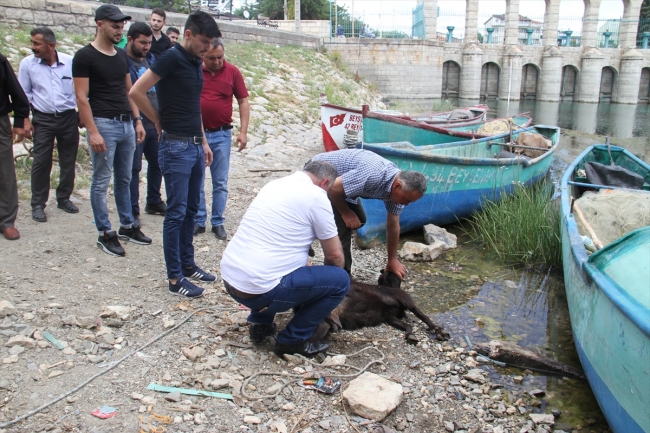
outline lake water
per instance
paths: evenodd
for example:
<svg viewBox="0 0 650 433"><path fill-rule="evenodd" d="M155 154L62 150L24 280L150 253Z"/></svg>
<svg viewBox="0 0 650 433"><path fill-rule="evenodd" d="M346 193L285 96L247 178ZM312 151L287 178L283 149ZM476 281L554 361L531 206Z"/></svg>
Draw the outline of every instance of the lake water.
<svg viewBox="0 0 650 433"><path fill-rule="evenodd" d="M475 343L497 340L510 341L549 357L574 366L580 365L573 343L561 269L546 269L536 272L508 267L478 245L469 241L460 227L446 227L459 236L459 247L432 263L409 264L409 273L402 286L411 292L424 311L435 316L436 320L448 328L456 344L467 346L467 340ZM555 103L529 101L508 102L504 101L488 101L490 118L505 117L529 110L534 124L557 125L563 129L562 140L556 152L551 171L551 179L558 184L568 164L590 145L604 142L604 136L610 136L613 144L623 146L645 161L650 161L650 105L592 104L567 102ZM503 385L513 402L523 391L538 388L547 391L539 407L534 408L534 412L547 412L553 407L563 412L556 426L569 431L576 429L582 432L608 432L609 428L586 381L523 371L519 369L488 366L492 379ZM396 101L395 109L412 114L431 112L434 101ZM402 242L408 240L423 242L423 235L416 232L403 236ZM479 101L458 101L457 106L475 105ZM523 382L517 385L513 380L514 376L524 376Z"/></svg>

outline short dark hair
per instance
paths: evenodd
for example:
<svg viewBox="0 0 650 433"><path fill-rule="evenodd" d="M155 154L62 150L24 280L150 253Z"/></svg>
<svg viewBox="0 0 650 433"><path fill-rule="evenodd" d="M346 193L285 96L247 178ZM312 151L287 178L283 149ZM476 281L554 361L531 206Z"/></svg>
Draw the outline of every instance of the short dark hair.
<svg viewBox="0 0 650 433"><path fill-rule="evenodd" d="M56 45L56 38L54 33L50 28L46 27L35 27L37 28L32 29L30 33L30 34L33 38L36 35L42 35L44 42L48 44L54 42Z"/></svg>
<svg viewBox="0 0 650 433"><path fill-rule="evenodd" d="M133 40L137 39L141 35L148 36L152 36L152 31L150 27L146 23L142 22L136 22L132 24L128 30L127 36Z"/></svg>
<svg viewBox="0 0 650 433"><path fill-rule="evenodd" d="M326 178L330 180L330 185L334 182L337 176L337 169L331 164L327 162L323 161L310 161L304 166L303 171L311 174L316 177L320 181L326 179Z"/></svg>
<svg viewBox="0 0 650 433"><path fill-rule="evenodd" d="M209 38L220 38L222 35L215 20L210 15L203 11L195 11L189 15L185 25L185 31L190 30L193 36L202 35Z"/></svg>
<svg viewBox="0 0 650 433"><path fill-rule="evenodd" d="M176 33L180 35L180 32L178 28L174 27L168 27L168 29L166 31L166 35L169 35L171 33Z"/></svg>
<svg viewBox="0 0 650 433"><path fill-rule="evenodd" d="M164 19L162 20L166 20L166 15L165 11L161 8L155 7L157 8L152 9L151 15L155 14L160 16Z"/></svg>
<svg viewBox="0 0 650 433"><path fill-rule="evenodd" d="M427 180L425 176L421 173L416 171L410 170L405 170L407 171L402 171L398 174L399 178L402 183L404 191L417 191L421 194L425 194L427 187Z"/></svg>

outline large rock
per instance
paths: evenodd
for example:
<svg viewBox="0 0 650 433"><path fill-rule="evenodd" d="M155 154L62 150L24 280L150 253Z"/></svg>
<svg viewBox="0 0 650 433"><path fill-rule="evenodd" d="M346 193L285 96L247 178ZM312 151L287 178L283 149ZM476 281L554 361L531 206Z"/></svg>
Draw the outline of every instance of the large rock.
<svg viewBox="0 0 650 433"><path fill-rule="evenodd" d="M445 243L445 249L451 249L457 247L457 239L456 235L450 233L443 228L437 226L432 224L424 225L424 230L425 242L430 245L434 244L438 241Z"/></svg>
<svg viewBox="0 0 650 433"><path fill-rule="evenodd" d="M11 347L18 346L30 349L33 349L36 345L36 341L31 338L19 335L10 338L5 345L7 347Z"/></svg>
<svg viewBox="0 0 650 433"><path fill-rule="evenodd" d="M542 424L553 425L555 421L554 415L550 414L530 414L529 416L531 420L536 425Z"/></svg>
<svg viewBox="0 0 650 433"><path fill-rule="evenodd" d="M16 309L13 304L6 300L0 300L0 318L3 318L16 312Z"/></svg>
<svg viewBox="0 0 650 433"><path fill-rule="evenodd" d="M366 372L350 382L347 388L343 393L343 396L348 402L352 411L363 417L377 421L381 421L397 407L401 403L403 395L403 389L401 385L370 372Z"/></svg>
<svg viewBox="0 0 650 433"><path fill-rule="evenodd" d="M436 259L446 248L446 244L440 241L437 241L433 244L429 245L413 242L405 242L402 248L399 252L399 257L404 260L409 261L431 261Z"/></svg>

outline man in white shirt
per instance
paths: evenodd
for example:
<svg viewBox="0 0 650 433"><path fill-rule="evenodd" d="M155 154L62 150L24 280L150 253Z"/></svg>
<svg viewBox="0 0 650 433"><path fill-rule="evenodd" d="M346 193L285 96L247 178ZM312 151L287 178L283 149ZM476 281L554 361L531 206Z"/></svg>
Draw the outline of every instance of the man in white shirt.
<svg viewBox="0 0 650 433"><path fill-rule="evenodd" d="M34 54L27 56L21 61L19 69L19 81L33 108L32 124L26 123L28 137L33 133L33 147L32 152L34 159L31 173L32 205L32 218L39 222L46 222L47 218L44 209L48 200L54 143L56 138L60 171L60 180L56 191L57 207L68 213L79 213L78 208L69 200L74 188L76 159L79 141L78 118L72 76L72 57L56 50L56 39L52 30L46 27L36 27L31 32L31 48Z"/></svg>
<svg viewBox="0 0 650 433"><path fill-rule="evenodd" d="M235 235L224 252L221 263L221 272L226 290L235 300L251 309L249 317L251 342L259 343L275 332L274 317L276 313L296 308L294 317L276 337L275 353L279 356L296 353L306 356L314 356L329 349L329 344L309 341L317 327L341 301L349 289L351 279L343 268L344 262L343 253L327 192L336 178L336 169L329 163L317 161L308 163L303 170L281 179L274 180L263 187L246 212ZM324 266L308 266L308 251L314 239L319 239L324 253Z"/></svg>

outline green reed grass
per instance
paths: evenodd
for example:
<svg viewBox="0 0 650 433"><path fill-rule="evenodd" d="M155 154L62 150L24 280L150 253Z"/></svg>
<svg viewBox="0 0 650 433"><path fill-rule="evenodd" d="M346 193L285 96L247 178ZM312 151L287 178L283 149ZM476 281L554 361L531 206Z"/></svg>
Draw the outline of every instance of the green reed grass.
<svg viewBox="0 0 650 433"><path fill-rule="evenodd" d="M510 263L520 263L528 266L541 264L552 265L560 265L561 258L560 215L556 203L550 200L554 185L546 180L535 185L528 187L516 184L514 193L497 202L489 202L485 204L482 210L474 213L469 221L467 232L472 240L481 242L489 249L493 251L502 259Z"/></svg>
<svg viewBox="0 0 650 433"><path fill-rule="evenodd" d="M456 108L457 108L456 104L449 100L439 99L441 100L438 100L434 101L432 108L432 112L442 112L454 110Z"/></svg>

